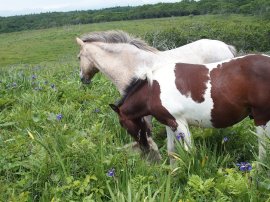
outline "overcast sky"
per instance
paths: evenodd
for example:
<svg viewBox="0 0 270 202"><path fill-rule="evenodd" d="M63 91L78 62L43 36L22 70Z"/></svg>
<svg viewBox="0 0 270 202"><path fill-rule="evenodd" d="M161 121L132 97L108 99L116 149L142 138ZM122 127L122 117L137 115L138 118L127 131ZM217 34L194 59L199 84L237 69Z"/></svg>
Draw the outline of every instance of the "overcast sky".
<svg viewBox="0 0 270 202"><path fill-rule="evenodd" d="M146 4L152 4L162 2L177 2L177 0L121 0L0 0L0 16L8 16L28 14L39 13L43 12L56 11L62 11L85 10L89 10L105 8L119 6L134 6Z"/></svg>

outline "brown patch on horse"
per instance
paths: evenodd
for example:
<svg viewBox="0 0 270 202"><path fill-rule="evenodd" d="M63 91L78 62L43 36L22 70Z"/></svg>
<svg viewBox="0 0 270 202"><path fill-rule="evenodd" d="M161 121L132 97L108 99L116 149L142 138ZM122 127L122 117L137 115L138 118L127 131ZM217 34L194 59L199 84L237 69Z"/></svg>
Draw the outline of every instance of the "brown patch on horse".
<svg viewBox="0 0 270 202"><path fill-rule="evenodd" d="M185 64L181 63L177 63L175 67L175 74L176 78L175 83L177 88L181 93L187 97L191 97L194 101L199 103L204 102L205 98L204 97L205 92L207 88L207 83L209 80L209 74L208 76L209 71L205 66L201 65Z"/></svg>
<svg viewBox="0 0 270 202"><path fill-rule="evenodd" d="M270 60L263 56L251 55L244 58L234 59L229 62L223 63L211 71L210 74L212 88L211 89L211 96L214 102L214 106L211 113L213 126L217 128L222 128L230 126L240 121L251 114L254 118L255 125L265 125L270 118L270 108L269 104L270 98L270 93L269 89L270 83Z"/></svg>

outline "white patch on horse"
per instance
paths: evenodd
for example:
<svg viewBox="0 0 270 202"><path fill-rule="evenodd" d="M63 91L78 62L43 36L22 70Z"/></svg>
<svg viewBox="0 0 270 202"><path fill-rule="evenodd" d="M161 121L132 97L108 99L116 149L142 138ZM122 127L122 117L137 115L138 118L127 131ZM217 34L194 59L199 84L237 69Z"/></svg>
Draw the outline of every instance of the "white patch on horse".
<svg viewBox="0 0 270 202"><path fill-rule="evenodd" d="M207 88L204 95L204 101L200 103L196 102L192 98L182 94L177 88L175 82L175 67L171 66L163 69L160 69L154 73L153 78L155 80L159 83L161 92L160 95L161 102L162 104L176 120L183 119L187 120L187 122L193 125L200 125L206 127L212 127L211 118L211 111L213 107L213 101L211 97L211 86L210 79L207 83Z"/></svg>

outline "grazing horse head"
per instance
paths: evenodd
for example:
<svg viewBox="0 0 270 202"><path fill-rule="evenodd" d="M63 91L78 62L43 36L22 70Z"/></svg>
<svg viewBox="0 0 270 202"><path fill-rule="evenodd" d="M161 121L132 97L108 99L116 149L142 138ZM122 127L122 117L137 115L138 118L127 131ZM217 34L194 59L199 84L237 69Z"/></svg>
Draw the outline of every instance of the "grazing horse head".
<svg viewBox="0 0 270 202"><path fill-rule="evenodd" d="M119 106L112 104L110 104L110 107L118 114L120 125L127 130L128 133L138 142L141 149L146 152L147 151L149 151L150 147L148 142L147 137L151 132L149 127L143 117L141 117L134 119L130 119L123 114L125 113L121 113Z"/></svg>
<svg viewBox="0 0 270 202"><path fill-rule="evenodd" d="M94 75L99 71L96 67L94 63L94 62L91 57L87 52L87 50L85 44L80 38L76 38L77 43L81 46L81 49L79 55L78 53L78 58L80 61L80 78L82 82L82 83L87 84L91 83L91 80Z"/></svg>
<svg viewBox="0 0 270 202"><path fill-rule="evenodd" d="M131 36L125 32L121 31L106 31L104 32L93 32L83 36L82 38L76 38L77 43L80 45L81 49L78 57L80 61L80 76L83 83L89 83L94 75L99 71L108 74L107 76L114 81L119 83L121 80L125 81L129 81L129 78L125 79L125 77L120 79L118 75L122 75L129 76L135 73L129 73L137 64L141 58L149 58L140 53L144 51L145 54L148 54L145 52L156 52L156 49L148 45L140 39Z"/></svg>

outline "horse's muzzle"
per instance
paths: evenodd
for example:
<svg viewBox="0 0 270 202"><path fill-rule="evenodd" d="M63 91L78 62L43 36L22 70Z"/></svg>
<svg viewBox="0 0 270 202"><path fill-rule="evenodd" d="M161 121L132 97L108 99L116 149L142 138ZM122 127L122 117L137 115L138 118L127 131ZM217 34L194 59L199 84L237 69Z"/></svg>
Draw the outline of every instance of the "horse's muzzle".
<svg viewBox="0 0 270 202"><path fill-rule="evenodd" d="M91 82L91 80L89 79L81 78L81 82L84 84L90 84Z"/></svg>

